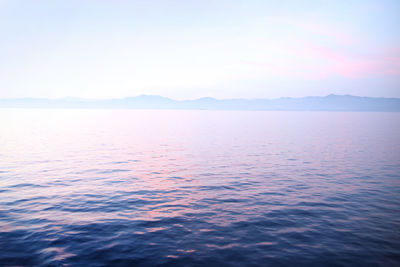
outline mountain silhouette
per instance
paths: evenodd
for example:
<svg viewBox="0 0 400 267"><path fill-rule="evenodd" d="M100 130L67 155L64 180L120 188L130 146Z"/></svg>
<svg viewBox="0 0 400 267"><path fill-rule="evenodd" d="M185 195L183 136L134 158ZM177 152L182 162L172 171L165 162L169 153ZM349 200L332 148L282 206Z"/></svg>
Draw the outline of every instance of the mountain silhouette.
<svg viewBox="0 0 400 267"><path fill-rule="evenodd" d="M211 97L207 97L191 100L184 100L180 101L156 95L143 95L125 98L97 100L68 97L59 99L30 98L0 99L0 108L82 108L86 109L91 108L118 109L194 109L217 110L271 110L294 111L375 111L396 112L400 112L400 98L386 98L364 97L348 95L339 95L332 94L323 97L317 96L313 96L297 98L257 99L216 99Z"/></svg>

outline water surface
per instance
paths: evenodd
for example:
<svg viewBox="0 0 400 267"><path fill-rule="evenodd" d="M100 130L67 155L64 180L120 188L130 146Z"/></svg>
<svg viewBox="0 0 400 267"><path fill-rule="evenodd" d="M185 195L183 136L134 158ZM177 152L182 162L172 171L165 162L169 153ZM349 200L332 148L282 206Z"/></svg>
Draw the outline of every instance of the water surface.
<svg viewBox="0 0 400 267"><path fill-rule="evenodd" d="M400 113L280 112L252 111L46 110L0 109L0 265L39 266L131 266L136 265L215 266L397 266L400 262Z"/></svg>

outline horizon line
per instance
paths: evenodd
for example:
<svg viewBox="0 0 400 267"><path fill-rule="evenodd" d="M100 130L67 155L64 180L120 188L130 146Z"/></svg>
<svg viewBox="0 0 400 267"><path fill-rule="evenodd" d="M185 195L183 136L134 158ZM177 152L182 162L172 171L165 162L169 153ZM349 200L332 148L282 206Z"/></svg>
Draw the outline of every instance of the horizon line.
<svg viewBox="0 0 400 267"><path fill-rule="evenodd" d="M119 97L103 98L90 98L70 96L60 97L24 97L4 98L0 98L0 100L14 100L29 99L36 100L40 99L51 100L92 100L96 101L109 100L117 100L133 98L142 97L157 97L175 101L191 101L204 99L221 100L269 100L290 99L294 99L311 98L309 97L316 98L323 98L333 96L341 96L367 98L373 98L396 99L400 99L400 97L389 97L381 96L383 97L375 96L363 96L347 94L339 94L331 93L331 94L320 96L313 95L296 97L285 96L272 98L264 98L260 97L256 98L217 98L209 96L187 99L178 100L173 98L155 94L142 94L134 96Z"/></svg>

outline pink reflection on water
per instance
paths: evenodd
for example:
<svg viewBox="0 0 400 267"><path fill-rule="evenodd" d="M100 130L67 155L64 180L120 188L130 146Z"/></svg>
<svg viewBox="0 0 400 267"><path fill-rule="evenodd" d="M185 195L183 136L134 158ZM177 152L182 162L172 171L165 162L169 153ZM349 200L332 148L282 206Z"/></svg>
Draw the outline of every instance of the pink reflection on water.
<svg viewBox="0 0 400 267"><path fill-rule="evenodd" d="M69 252L66 252L66 248L58 247L49 247L44 249L41 252L48 254L48 253L55 254L55 256L53 256L53 260L58 261L65 259L69 257L72 257L77 255Z"/></svg>
<svg viewBox="0 0 400 267"><path fill-rule="evenodd" d="M263 112L151 111L59 110L53 111L43 110L25 111L17 111L12 118L2 111L0 116L5 126L1 133L1 166L10 172L0 182L2 187L11 188L7 195L7 201L11 202L23 199L36 199L17 205L31 212L11 214L21 219L49 219L60 223L77 224L106 221L110 219L155 221L165 218L191 217L187 214L212 214L205 219L210 223L222 226L246 220L250 217L296 205L311 196L316 203L333 191L349 194L359 189L359 184L348 182L349 175L357 176L357 167L374 168L376 158L383 158L389 162L398 159L395 149L400 145L387 140L397 140L389 124L398 118L396 114L385 117L375 113L366 118L358 113L315 113ZM321 170L338 176L330 181ZM356 123L361 130L356 134L352 132ZM382 127L376 128L369 120L377 121ZM117 211L110 208L114 205L121 205ZM90 200L92 205L79 205ZM355 153L359 146L364 152ZM372 148L364 144L375 144ZM311 210L316 207L302 207Z"/></svg>

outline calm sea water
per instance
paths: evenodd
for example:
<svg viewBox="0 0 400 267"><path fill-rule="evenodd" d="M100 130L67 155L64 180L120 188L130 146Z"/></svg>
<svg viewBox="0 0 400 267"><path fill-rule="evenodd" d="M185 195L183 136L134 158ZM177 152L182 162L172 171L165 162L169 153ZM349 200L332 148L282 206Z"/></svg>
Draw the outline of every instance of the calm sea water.
<svg viewBox="0 0 400 267"><path fill-rule="evenodd" d="M129 110L25 110L1 109L0 115L0 266L133 266L137 265L214 266L400 266L400 113L281 112L245 111L151 111Z"/></svg>

